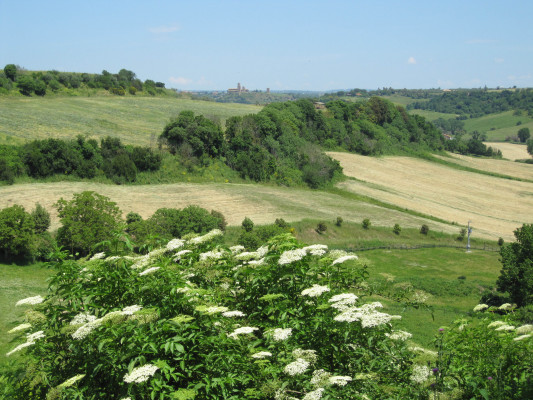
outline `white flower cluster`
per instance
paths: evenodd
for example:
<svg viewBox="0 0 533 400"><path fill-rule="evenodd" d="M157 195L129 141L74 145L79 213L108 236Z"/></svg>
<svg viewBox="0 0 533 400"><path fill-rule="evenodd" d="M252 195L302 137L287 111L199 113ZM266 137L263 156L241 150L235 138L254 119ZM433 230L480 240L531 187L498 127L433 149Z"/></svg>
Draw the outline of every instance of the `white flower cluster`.
<svg viewBox="0 0 533 400"><path fill-rule="evenodd" d="M497 308L500 310L509 310L513 308L512 304L509 303L505 303L503 304L499 307Z"/></svg>
<svg viewBox="0 0 533 400"><path fill-rule="evenodd" d="M329 378L329 383L332 385L343 386L347 385L348 382L352 381L352 378L349 376L333 376Z"/></svg>
<svg viewBox="0 0 533 400"><path fill-rule="evenodd" d="M178 249L184 246L185 242L184 240L175 238L169 241L166 246L166 250L169 251L173 251Z"/></svg>
<svg viewBox="0 0 533 400"><path fill-rule="evenodd" d="M430 375L431 371L428 366L417 365L413 367L412 375L411 373L410 379L415 383L421 384L425 382L426 382Z"/></svg>
<svg viewBox="0 0 533 400"><path fill-rule="evenodd" d="M204 312L208 314L224 313L229 311L229 308L224 306L212 306L205 308Z"/></svg>
<svg viewBox="0 0 533 400"><path fill-rule="evenodd" d="M351 307L354 303L355 304L358 298L359 297L352 293L344 293L336 295L329 299L329 302L334 304L331 304L331 307L339 310L340 311L344 311Z"/></svg>
<svg viewBox="0 0 533 400"><path fill-rule="evenodd" d="M119 311L113 311L108 313L104 316L100 318L87 314L79 314L73 318L70 324L72 325L76 325L80 323L84 323L71 335L75 340L81 340L87 337L94 330L103 324L104 322L113 320L113 318L124 316L129 316L142 309L142 306L136 305L131 305L133 306L128 306Z"/></svg>
<svg viewBox="0 0 533 400"><path fill-rule="evenodd" d="M275 328L275 329L271 331L271 335L274 341L283 341L289 338L292 334L292 328Z"/></svg>
<svg viewBox="0 0 533 400"><path fill-rule="evenodd" d="M497 327L504 325L506 325L507 324L503 321L495 321L491 322L488 326L488 328L492 328Z"/></svg>
<svg viewBox="0 0 533 400"><path fill-rule="evenodd" d="M322 397L323 393L325 389L323 388L319 388L315 390L307 393L302 399L303 400L320 400Z"/></svg>
<svg viewBox="0 0 533 400"><path fill-rule="evenodd" d="M101 253L97 253L92 256L89 260L90 261L99 260L105 258L105 253L103 252L99 252Z"/></svg>
<svg viewBox="0 0 533 400"><path fill-rule="evenodd" d="M138 383L146 381L160 368L151 364L145 364L144 366L138 367L132 370L131 373L127 373L123 378L124 382L129 383Z"/></svg>
<svg viewBox="0 0 533 400"><path fill-rule="evenodd" d="M335 317L334 320L340 322L349 322L360 321L363 328L378 326L390 322L390 320L397 318L396 316L392 316L388 314L375 311L376 308L382 308L383 306L378 301L373 303L365 304L360 307L348 307Z"/></svg>
<svg viewBox="0 0 533 400"><path fill-rule="evenodd" d="M9 352L5 354L7 355L5 356L9 356L14 353L24 348L32 345L36 343L34 342L39 339L44 338L45 336L43 331L39 331L31 334L28 334L27 337L26 342L19 345Z"/></svg>
<svg viewBox="0 0 533 400"><path fill-rule="evenodd" d="M414 303L416 303L421 304L426 302L431 296L431 295L422 290L416 290L412 293L411 297L411 301Z"/></svg>
<svg viewBox="0 0 533 400"><path fill-rule="evenodd" d="M142 256L134 259L135 263L132 265L131 266L132 269L141 269L147 266L150 262L150 258L149 254Z"/></svg>
<svg viewBox="0 0 533 400"><path fill-rule="evenodd" d="M70 378L58 386L58 388L64 388L71 387L73 384L82 379L85 377L85 374L79 374Z"/></svg>
<svg viewBox="0 0 533 400"><path fill-rule="evenodd" d="M117 260L121 258L120 256L110 256L105 259L106 262L112 262Z"/></svg>
<svg viewBox="0 0 533 400"><path fill-rule="evenodd" d="M333 261L332 265L341 264L339 263L344 263L345 261L358 259L359 258L355 255L346 255L338 258Z"/></svg>
<svg viewBox="0 0 533 400"><path fill-rule="evenodd" d="M495 329L497 331L511 331L515 329L515 327L510 325L505 324L500 326Z"/></svg>
<svg viewBox="0 0 533 400"><path fill-rule="evenodd" d="M523 334L525 335L521 335L513 339L515 341L520 341L526 339L530 337L532 337L532 335L530 334Z"/></svg>
<svg viewBox="0 0 533 400"><path fill-rule="evenodd" d="M92 315L88 313L79 313L71 320L70 325L76 325L83 324L96 320L96 316Z"/></svg>
<svg viewBox="0 0 533 400"><path fill-rule="evenodd" d="M303 248L307 253L312 255L315 256L321 256L325 254L329 246L320 244L316 244L314 245L307 246Z"/></svg>
<svg viewBox="0 0 533 400"><path fill-rule="evenodd" d="M239 254L245 250L245 247L241 245L236 245L229 248L229 249L233 255Z"/></svg>
<svg viewBox="0 0 533 400"><path fill-rule="evenodd" d="M303 249L296 249L292 250L288 250L281 254L280 259L279 257L278 264L280 265L284 265L292 263L300 260L304 257L306 256L307 252Z"/></svg>
<svg viewBox="0 0 533 400"><path fill-rule="evenodd" d="M224 252L222 251L210 251L200 254L200 258L199 256L200 261L204 261L214 259L214 260L222 258L224 256Z"/></svg>
<svg viewBox="0 0 533 400"><path fill-rule="evenodd" d="M523 325L517 328L516 329L515 331L517 335L532 333L533 331L533 325L529 324L525 324L527 325Z"/></svg>
<svg viewBox="0 0 533 400"><path fill-rule="evenodd" d="M227 311L222 313L223 316L226 317L232 318L235 317L244 317L247 315L240 311L235 310L237 311Z"/></svg>
<svg viewBox="0 0 533 400"><path fill-rule="evenodd" d="M44 298L42 296L38 295L39 296L30 297L20 300L16 303L16 306L24 305L28 304L29 305L34 305L42 303L44 300Z"/></svg>
<svg viewBox="0 0 533 400"><path fill-rule="evenodd" d="M326 292L330 291L329 287L325 286L321 286L316 284L310 288L303 290L301 293L302 296L317 297L321 295Z"/></svg>
<svg viewBox="0 0 533 400"><path fill-rule="evenodd" d="M297 358L294 362L290 363L285 366L284 371L287 374L292 376L301 374L305 372L311 363L302 358Z"/></svg>
<svg viewBox="0 0 533 400"><path fill-rule="evenodd" d="M412 337L412 334L408 332L399 330L400 331L392 331L389 335L389 333L384 334L388 337L393 340L404 341Z"/></svg>
<svg viewBox="0 0 533 400"><path fill-rule="evenodd" d="M191 252L193 251L185 249L187 250L182 250L174 254L174 262L179 262L177 261L181 260L182 256L189 253L193 253Z"/></svg>
<svg viewBox="0 0 533 400"><path fill-rule="evenodd" d="M150 274L160 269L160 267L152 267L145 270L140 273L139 272L139 276L142 276Z"/></svg>
<svg viewBox="0 0 533 400"><path fill-rule="evenodd" d="M219 229L215 229L205 234L206 235L196 237L189 240L189 243L194 244L201 244L210 241L216 237L219 236L223 235L223 232Z"/></svg>
<svg viewBox="0 0 533 400"><path fill-rule="evenodd" d="M272 353L267 351L262 351L260 352L254 353L252 356L252 358L259 359L267 358L272 356Z"/></svg>
<svg viewBox="0 0 533 400"><path fill-rule="evenodd" d="M315 363L318 357L317 358L316 351L314 350L306 350L299 348L297 348L292 351L293 358L298 359L305 359L305 360L310 362L311 363Z"/></svg>
<svg viewBox="0 0 533 400"><path fill-rule="evenodd" d="M488 305L484 304L479 304L477 305L473 308L474 313L475 312L478 312L483 311L488 308Z"/></svg>
<svg viewBox="0 0 533 400"><path fill-rule="evenodd" d="M414 352L420 352L428 355L433 357L437 357L438 355L438 353L434 351L430 350L420 347L414 346L416 347L411 347L408 349Z"/></svg>
<svg viewBox="0 0 533 400"><path fill-rule="evenodd" d="M331 377L331 374L323 369L318 369L320 370L315 370L312 377L310 381L311 385L318 387L326 386L329 382L329 378Z"/></svg>
<svg viewBox="0 0 533 400"><path fill-rule="evenodd" d="M259 329L260 328L254 327L242 327L235 329L235 331L228 335L230 337L234 339L238 339L239 335L247 334L251 334L255 331Z"/></svg>
<svg viewBox="0 0 533 400"><path fill-rule="evenodd" d="M31 328L31 324L27 323L23 323L13 328L6 333L16 333L16 332L25 330Z"/></svg>
<svg viewBox="0 0 533 400"><path fill-rule="evenodd" d="M265 261L265 258L262 258L258 260L251 260L246 264L253 267L264 265Z"/></svg>

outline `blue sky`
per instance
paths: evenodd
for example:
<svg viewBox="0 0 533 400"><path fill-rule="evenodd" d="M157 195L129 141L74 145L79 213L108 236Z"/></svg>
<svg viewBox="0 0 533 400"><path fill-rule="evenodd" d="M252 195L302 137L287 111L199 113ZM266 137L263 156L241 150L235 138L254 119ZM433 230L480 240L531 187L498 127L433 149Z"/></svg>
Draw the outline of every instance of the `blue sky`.
<svg viewBox="0 0 533 400"><path fill-rule="evenodd" d="M375 89L379 87L409 88L506 87L533 87L533 1L456 0L438 1L321 0L247 1L218 0L174 1L73 0L61 1L0 0L0 68L11 62L31 70L51 70L99 73L104 70L115 73L124 68L134 71L140 79L152 79L182 90L226 89L240 83L251 89L272 89L327 90L356 88Z"/></svg>

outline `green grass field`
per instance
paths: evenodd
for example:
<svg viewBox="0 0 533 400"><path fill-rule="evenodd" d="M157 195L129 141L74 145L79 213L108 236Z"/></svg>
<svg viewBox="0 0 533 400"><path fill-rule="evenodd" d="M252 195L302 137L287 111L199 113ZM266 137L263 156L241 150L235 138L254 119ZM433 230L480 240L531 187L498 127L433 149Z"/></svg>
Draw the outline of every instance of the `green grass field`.
<svg viewBox="0 0 533 400"><path fill-rule="evenodd" d="M525 114L520 116L513 115L514 111L508 111L497 114L492 114L477 118L465 120L465 129L468 133L475 130L487 133L487 141L504 141L509 136L517 136L518 130L527 126L531 130L533 130L533 119ZM517 125L518 121L522 124Z"/></svg>
<svg viewBox="0 0 533 400"><path fill-rule="evenodd" d="M16 302L21 299L38 295L44 295L46 292L47 284L46 279L54 272L40 264L23 266L0 264L0 274L2 277L0 284L0 367L6 360L5 354L20 343L11 343L15 336L6 332L19 324L24 322L24 312L29 306L23 306L15 307Z"/></svg>
<svg viewBox="0 0 533 400"><path fill-rule="evenodd" d="M8 96L0 97L0 144L15 144L34 139L59 138L73 138L80 134L95 138L101 138L109 135L120 138L125 144L146 145L155 145L157 138L171 118L176 117L182 110L190 110L220 122L224 125L226 119L232 116L256 113L261 110L259 106L229 103L220 103L165 97L143 97L127 96L110 96L72 97L26 97Z"/></svg>

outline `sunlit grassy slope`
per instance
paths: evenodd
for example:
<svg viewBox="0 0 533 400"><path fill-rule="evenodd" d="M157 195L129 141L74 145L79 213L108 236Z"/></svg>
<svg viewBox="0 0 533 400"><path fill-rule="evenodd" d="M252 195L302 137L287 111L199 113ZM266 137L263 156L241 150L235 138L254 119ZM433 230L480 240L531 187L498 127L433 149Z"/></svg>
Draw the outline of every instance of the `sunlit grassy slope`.
<svg viewBox="0 0 533 400"><path fill-rule="evenodd" d="M0 97L0 143L14 144L34 139L57 138L73 138L80 134L95 138L100 138L109 135L120 138L126 144L146 145L154 144L166 124L183 110L189 110L224 123L229 116L257 113L262 107L252 105L198 101L168 97L103 96L79 97L7 97Z"/></svg>

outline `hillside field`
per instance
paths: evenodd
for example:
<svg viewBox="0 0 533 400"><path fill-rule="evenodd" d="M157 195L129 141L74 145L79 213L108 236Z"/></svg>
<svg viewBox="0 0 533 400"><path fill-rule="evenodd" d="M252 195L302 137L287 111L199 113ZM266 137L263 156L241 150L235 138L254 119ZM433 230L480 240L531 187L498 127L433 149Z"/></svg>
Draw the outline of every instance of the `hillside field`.
<svg viewBox="0 0 533 400"><path fill-rule="evenodd" d="M340 188L377 199L392 204L466 226L468 221L472 222L475 236L496 239L501 237L508 241L513 239L513 231L524 223L532 223L533 197L533 183L516 181L459 170L418 159L406 157L391 157L375 158L346 153L331 152L327 154L340 161L346 175L355 178L338 184ZM512 169L513 163L507 163L508 175L515 175ZM522 165L516 164L517 168L516 174L520 174Z"/></svg>
<svg viewBox="0 0 533 400"><path fill-rule="evenodd" d="M182 110L190 110L220 122L224 125L225 120L231 116L257 113L262 107L251 105L228 103L217 103L206 101L199 101L169 97L110 96L72 97L0 97L0 144L14 144L36 139L58 138L67 139L82 135L98 139L109 135L120 138L123 143L135 145L155 145L157 139L170 119L177 116Z"/></svg>
<svg viewBox="0 0 533 400"><path fill-rule="evenodd" d="M526 115L514 115L514 111L508 111L496 114L491 114L476 118L465 120L465 130L470 133L475 130L487 133L487 140L493 142L502 142L509 136L513 137L517 136L518 130L527 126L531 130L533 130L533 118Z"/></svg>
<svg viewBox="0 0 533 400"><path fill-rule="evenodd" d="M532 157L527 151L526 145L520 144L509 143L501 142L485 142L486 145L492 147L501 151L504 158L511 160L526 159Z"/></svg>

